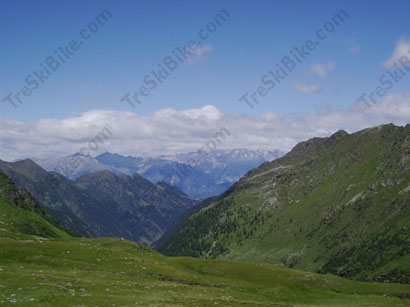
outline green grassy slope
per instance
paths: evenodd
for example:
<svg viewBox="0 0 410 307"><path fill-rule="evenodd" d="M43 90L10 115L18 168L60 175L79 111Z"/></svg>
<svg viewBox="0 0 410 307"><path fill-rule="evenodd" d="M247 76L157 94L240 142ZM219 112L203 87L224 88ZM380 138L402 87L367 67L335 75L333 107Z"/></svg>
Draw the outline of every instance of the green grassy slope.
<svg viewBox="0 0 410 307"><path fill-rule="evenodd" d="M46 210L38 204L36 200L26 191L22 189L17 189L14 184L4 173L0 171L0 235L6 236L10 234L14 235L16 233L27 234L45 237L53 237L58 238L70 236Z"/></svg>
<svg viewBox="0 0 410 307"><path fill-rule="evenodd" d="M45 237L53 237L57 238L62 237L70 237L67 233L49 221L45 219L35 212L24 208L18 207L6 200L0 198L0 232L5 236L11 233L22 233Z"/></svg>
<svg viewBox="0 0 410 307"><path fill-rule="evenodd" d="M151 306L177 305L182 306L209 306L218 304L224 306L404 306L409 306L410 286L398 284L366 283L353 281L339 277L322 275L281 268L266 264L253 264L214 260L205 260L190 258L169 258L133 242L116 239L47 239L30 236L24 238L20 235L18 239L7 236L0 237L0 304L12 304L19 306L128 306L134 305Z"/></svg>
<svg viewBox="0 0 410 307"><path fill-rule="evenodd" d="M179 255L209 258L219 258L268 263L315 272L329 273L356 279L410 283L410 125L403 127L386 125L348 135L341 131L328 138L316 138L299 144L287 155L270 163L266 163L246 175L235 185L212 204L189 218L184 225L160 250L169 255Z"/></svg>

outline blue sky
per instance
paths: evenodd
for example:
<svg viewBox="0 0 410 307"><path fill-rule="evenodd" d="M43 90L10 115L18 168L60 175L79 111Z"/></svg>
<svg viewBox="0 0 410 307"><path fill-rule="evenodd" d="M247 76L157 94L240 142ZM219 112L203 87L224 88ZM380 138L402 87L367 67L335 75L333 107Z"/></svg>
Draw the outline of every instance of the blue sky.
<svg viewBox="0 0 410 307"><path fill-rule="evenodd" d="M156 111L171 108L180 112L191 109L201 110L205 105L212 105L225 116L234 116L235 112L254 119L270 112L284 119L294 116L312 116L331 110L348 110L362 93L372 91L378 84L378 79L389 67L381 64L391 58L400 41L407 42L410 34L410 23L408 17L410 2L404 1L181 1L15 1L3 0L0 4L2 15L0 22L1 47L0 52L0 116L3 122L17 121L21 124L37 123L43 119L64 120L95 110L133 113L136 117L148 118ZM142 78L177 47L182 47L190 40L198 41L198 31L204 28L223 8L231 16L215 30L200 47L202 51L189 62L182 64L134 108L125 102L120 101L124 94L137 90L142 84ZM252 109L238 100L244 93L256 90L262 76L274 67L293 47L303 45L307 39L316 40L315 35L342 8L349 16L312 51L308 57ZM27 75L40 68L40 64L60 46L65 46L72 40L79 40L81 31L105 9L113 16L77 50L73 56L65 63L16 108L3 99L8 95L18 91L24 86ZM401 95L407 92L410 77L406 76L385 95ZM380 123L390 119L377 117Z"/></svg>

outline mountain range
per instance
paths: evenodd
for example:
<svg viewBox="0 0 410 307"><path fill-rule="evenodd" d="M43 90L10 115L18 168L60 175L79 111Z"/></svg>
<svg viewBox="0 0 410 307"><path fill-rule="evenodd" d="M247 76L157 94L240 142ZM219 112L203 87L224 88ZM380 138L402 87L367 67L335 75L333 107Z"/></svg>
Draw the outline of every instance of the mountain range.
<svg viewBox="0 0 410 307"><path fill-rule="evenodd" d="M189 217L175 233L158 248L167 255L225 259L239 261L268 263L307 271L332 274L367 281L373 281L410 283L410 125L399 127L390 124L367 129L351 134L342 130L326 138L314 138L296 145L291 152L276 160L268 162L249 172L229 189L208 205Z"/></svg>
<svg viewBox="0 0 410 307"><path fill-rule="evenodd" d="M12 163L0 161L0 169L11 178L18 187L23 188L30 192L39 203L49 210L52 216L68 229L88 237L121 237L148 245L157 240L178 218L184 212L199 202L199 200L188 196L178 189L163 182L154 184L135 173L131 176L125 175L116 175L108 171L101 171L82 175L75 182L55 172L47 172L31 160L24 160Z"/></svg>
<svg viewBox="0 0 410 307"><path fill-rule="evenodd" d="M16 188L14 183L0 170L0 304L7 306L129 306L138 304L144 306L211 306L215 305L268 306L407 306L410 290L410 285L357 282L334 276L316 274L281 268L267 264L254 264L237 262L167 257L135 242L112 238L93 239L77 238L66 232L26 190Z"/></svg>
<svg viewBox="0 0 410 307"><path fill-rule="evenodd" d="M194 152L171 155L163 155L156 158L145 158L119 155L106 152L94 158L90 156L85 156L78 153L71 156L57 158L55 157L44 159L32 159L46 170L59 173L73 180L84 174L104 170L108 170L116 174L123 174L132 175L136 172L153 183L164 182L177 187L190 196L203 199L221 194L248 171L267 161L271 161L285 154L278 150L273 151L259 150L235 149L237 150L215 150L211 152Z"/></svg>
<svg viewBox="0 0 410 307"><path fill-rule="evenodd" d="M410 173L410 125L399 127L390 124L367 129L350 134L342 130L324 138L314 138L298 144L286 155L270 162L265 162L248 172L222 194L202 200L184 194L178 187L163 182L153 183L138 174L116 174L107 170L86 173L73 180L55 172L45 170L29 159L11 163L0 161L0 169L20 188L26 189L33 197L26 193L23 203L38 202L43 206L29 205L33 210L40 212L47 222L72 236L78 234L89 237L118 237L149 245L170 256L189 256L208 259L265 263L312 272L331 274L358 280L410 283ZM232 174L226 162L227 156L222 154L202 159L192 153L158 158L157 163L175 163L203 171L207 169L221 170L219 174ZM142 166L141 158L127 157L106 153L93 160L118 169L128 169L132 163ZM245 152L236 151L230 158L238 163L249 162ZM38 229L38 233L48 233L42 221L37 228L32 222L27 229ZM154 162L148 161L149 169L153 170Z"/></svg>

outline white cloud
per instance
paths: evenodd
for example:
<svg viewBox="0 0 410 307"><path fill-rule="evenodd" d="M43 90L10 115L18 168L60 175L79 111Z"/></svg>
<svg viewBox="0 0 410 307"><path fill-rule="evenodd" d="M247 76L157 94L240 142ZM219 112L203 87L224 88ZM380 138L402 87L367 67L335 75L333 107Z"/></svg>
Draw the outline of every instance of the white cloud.
<svg viewBox="0 0 410 307"><path fill-rule="evenodd" d="M408 40L401 38L396 44L395 49L391 57L387 60L383 62L382 63L383 66L390 69L397 69L399 66L399 62L400 58L404 57L404 56L410 59L410 40Z"/></svg>
<svg viewBox="0 0 410 307"><path fill-rule="evenodd" d="M205 106L201 108L178 111L170 108L158 110L147 116L142 116L129 112L110 110L93 110L64 119L43 119L35 122L27 123L2 117L0 117L0 159L9 161L29 157L39 157L66 156L79 151L83 148L93 156L106 151L127 155L142 156L154 156L162 154L195 151L203 147L225 126L231 134L217 144L217 149L227 149L242 148L271 150L276 149L287 151L299 142L318 136L328 136L343 127L348 133L369 127L392 122L399 125L408 124L410 117L410 92L385 97L378 103L369 108L359 103L345 110L321 109L314 114L292 114L281 117L272 112L254 116L244 115L239 113L225 114L212 105ZM96 141L96 136L106 126L113 135L107 134L108 138L94 150L89 149L89 142Z"/></svg>
<svg viewBox="0 0 410 307"><path fill-rule="evenodd" d="M192 64L203 61L204 59L204 55L214 50L214 48L210 45L206 45L202 46L198 46L192 53L194 54L188 58L187 61L188 64Z"/></svg>
<svg viewBox="0 0 410 307"><path fill-rule="evenodd" d="M306 94L315 93L317 93L321 90L320 85L315 84L313 85L305 85L298 83L292 83L292 85L298 92Z"/></svg>
<svg viewBox="0 0 410 307"><path fill-rule="evenodd" d="M312 66L310 70L311 75L312 74L316 74L323 78L327 75L327 73L333 70L335 65L335 63L330 61L326 63L318 63Z"/></svg>

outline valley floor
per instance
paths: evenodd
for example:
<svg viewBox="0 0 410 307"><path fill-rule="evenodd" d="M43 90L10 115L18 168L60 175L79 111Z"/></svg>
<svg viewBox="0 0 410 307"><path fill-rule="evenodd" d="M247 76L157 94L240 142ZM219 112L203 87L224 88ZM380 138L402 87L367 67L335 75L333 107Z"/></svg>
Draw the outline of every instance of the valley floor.
<svg viewBox="0 0 410 307"><path fill-rule="evenodd" d="M166 257L150 249L129 241L114 239L79 239L69 238L51 239L12 233L2 229L0 235L0 305L27 306L167 306L171 305L182 306L378 306L410 306L410 285L396 284L366 283L353 281L333 276L316 274L281 268L266 264L256 264L183 258Z"/></svg>

